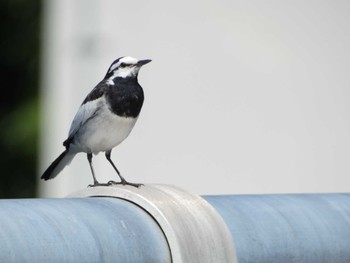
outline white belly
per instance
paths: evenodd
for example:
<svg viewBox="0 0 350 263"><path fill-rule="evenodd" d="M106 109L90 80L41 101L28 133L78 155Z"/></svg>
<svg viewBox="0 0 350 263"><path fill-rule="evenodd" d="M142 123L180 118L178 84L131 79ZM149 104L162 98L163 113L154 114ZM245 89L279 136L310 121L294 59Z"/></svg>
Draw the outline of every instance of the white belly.
<svg viewBox="0 0 350 263"><path fill-rule="evenodd" d="M103 152L110 150L119 144L129 135L137 120L137 118L131 118L119 117L106 109L101 111L98 115L92 119L80 130L78 135L72 146L79 151L87 152L91 152L95 154L102 151Z"/></svg>

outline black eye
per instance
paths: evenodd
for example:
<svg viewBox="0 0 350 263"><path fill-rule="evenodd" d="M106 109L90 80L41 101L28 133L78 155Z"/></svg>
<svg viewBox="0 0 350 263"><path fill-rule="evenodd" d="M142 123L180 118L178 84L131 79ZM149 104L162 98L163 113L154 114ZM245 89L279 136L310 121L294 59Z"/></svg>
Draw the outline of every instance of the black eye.
<svg viewBox="0 0 350 263"><path fill-rule="evenodd" d="M127 64L123 62L120 64L121 69L122 68L123 68L127 66Z"/></svg>

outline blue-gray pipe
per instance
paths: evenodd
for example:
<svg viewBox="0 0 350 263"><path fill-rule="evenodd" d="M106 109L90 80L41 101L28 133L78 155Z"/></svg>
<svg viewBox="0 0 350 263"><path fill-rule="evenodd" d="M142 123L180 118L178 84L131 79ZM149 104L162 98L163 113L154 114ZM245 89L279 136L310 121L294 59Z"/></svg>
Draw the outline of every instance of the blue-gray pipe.
<svg viewBox="0 0 350 263"><path fill-rule="evenodd" d="M350 194L266 195L242 195L206 196L200 197L175 187L158 185L152 185L139 188L129 187L95 187L73 194L74 198L52 199L34 199L0 200L0 262L187 262L191 263L200 262L259 262L280 263L299 262L350 262Z"/></svg>
<svg viewBox="0 0 350 263"><path fill-rule="evenodd" d="M168 245L162 231L152 217L142 209L125 201L114 198L81 198L77 199L54 199L0 200L0 262L6 263L15 262L31 262L35 263L48 262L70 262L74 263L85 262L170 262L170 257Z"/></svg>
<svg viewBox="0 0 350 263"><path fill-rule="evenodd" d="M220 213L226 223L233 237L239 263L257 262L262 263L290 263L310 262L321 263L350 263L350 194L295 194L293 195L263 195L221 196L207 196L203 197Z"/></svg>

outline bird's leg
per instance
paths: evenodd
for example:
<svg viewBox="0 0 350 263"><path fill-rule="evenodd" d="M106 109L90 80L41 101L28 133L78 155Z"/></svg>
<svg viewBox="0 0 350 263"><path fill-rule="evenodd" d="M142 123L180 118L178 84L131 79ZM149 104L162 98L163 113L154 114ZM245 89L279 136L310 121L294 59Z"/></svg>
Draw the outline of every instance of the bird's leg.
<svg viewBox="0 0 350 263"><path fill-rule="evenodd" d="M123 176L121 175L119 171L116 167L111 159L111 151L106 151L108 152L105 152L106 159L110 162L114 169L117 173L120 178L121 182L119 183L114 181L110 181L107 183L108 185L117 184L128 185L133 186L139 188L142 184L133 183L127 182Z"/></svg>
<svg viewBox="0 0 350 263"><path fill-rule="evenodd" d="M89 185L89 187L100 186L105 185L106 187L106 184L102 184L98 182L95 176L94 169L92 163L92 153L87 153L87 159L88 159L92 174L94 183Z"/></svg>

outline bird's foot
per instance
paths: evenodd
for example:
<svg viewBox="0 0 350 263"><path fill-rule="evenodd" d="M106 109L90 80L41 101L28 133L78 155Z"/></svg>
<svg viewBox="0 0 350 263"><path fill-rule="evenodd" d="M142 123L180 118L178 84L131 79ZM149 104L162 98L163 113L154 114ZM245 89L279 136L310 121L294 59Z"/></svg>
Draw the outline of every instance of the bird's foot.
<svg viewBox="0 0 350 263"><path fill-rule="evenodd" d="M93 184L89 184L88 187L104 186L109 186L109 184L107 183L100 183L97 181L96 180Z"/></svg>
<svg viewBox="0 0 350 263"><path fill-rule="evenodd" d="M138 188L142 186L143 186L143 184L133 183L128 182L125 180L124 180L120 182L110 181L106 184L109 185L128 185Z"/></svg>

